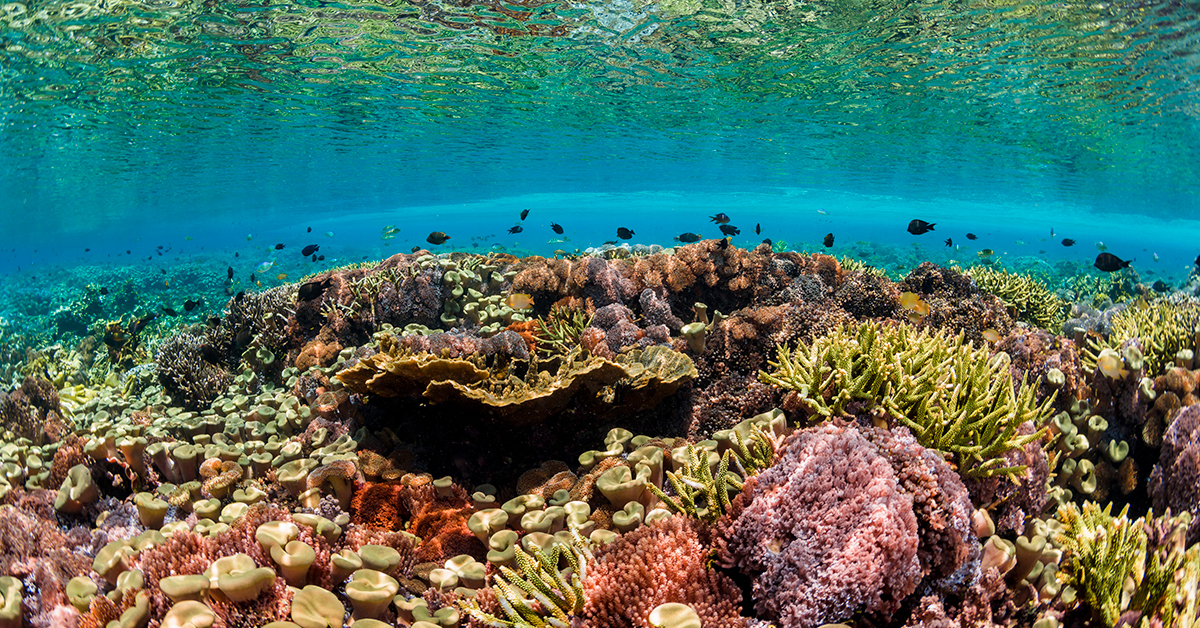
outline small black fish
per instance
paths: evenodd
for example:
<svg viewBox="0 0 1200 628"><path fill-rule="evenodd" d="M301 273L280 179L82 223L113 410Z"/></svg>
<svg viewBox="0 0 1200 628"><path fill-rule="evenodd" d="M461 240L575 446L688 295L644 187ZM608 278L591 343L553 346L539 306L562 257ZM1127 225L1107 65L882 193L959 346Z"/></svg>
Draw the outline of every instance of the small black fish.
<svg viewBox="0 0 1200 628"><path fill-rule="evenodd" d="M318 256L315 254L314 253L311 257L311 261L313 262L317 262L318 260Z"/></svg>
<svg viewBox="0 0 1200 628"><path fill-rule="evenodd" d="M760 223L756 223L755 231L756 235L760 235L761 233L761 228Z"/></svg>
<svg viewBox="0 0 1200 628"><path fill-rule="evenodd" d="M730 225L726 224L720 224L719 227L722 233L727 236L735 236L740 234L740 229L735 226Z"/></svg>
<svg viewBox="0 0 1200 628"><path fill-rule="evenodd" d="M769 238L762 240L762 243L773 247L773 243Z"/></svg>
<svg viewBox="0 0 1200 628"><path fill-rule="evenodd" d="M614 240L610 241L606 241L602 244L604 245L616 245L618 242ZM1200 257L1197 258L1200 259ZM1200 262L1197 263L1200 264Z"/></svg>
<svg viewBox="0 0 1200 628"><path fill-rule="evenodd" d="M178 314L172 307L162 306L162 311L170 316L178 316Z"/></svg>
<svg viewBox="0 0 1200 628"><path fill-rule="evenodd" d="M557 234L563 234L564 231L562 226L556 223L552 222L550 226L553 231Z"/></svg>
<svg viewBox="0 0 1200 628"><path fill-rule="evenodd" d="M310 225L308 228L307 226L307 233L311 233L312 231L312 229Z"/></svg>
<svg viewBox="0 0 1200 628"><path fill-rule="evenodd" d="M281 243L279 243L274 246L275 250L281 250L285 248L285 244Z"/></svg>
<svg viewBox="0 0 1200 628"><path fill-rule="evenodd" d="M323 261L325 260L325 256L324 255L320 255L318 256L317 257L317 261Z"/></svg>
<svg viewBox="0 0 1200 628"><path fill-rule="evenodd" d="M710 217L711 221L717 224L726 224L730 222L730 218L727 214L723 213L719 213L715 215Z"/></svg>
<svg viewBox="0 0 1200 628"><path fill-rule="evenodd" d="M835 237L833 233L829 233L824 236L823 243L826 248L829 248L833 246Z"/></svg>
<svg viewBox="0 0 1200 628"><path fill-rule="evenodd" d="M727 249L729 243L729 239L724 238L717 240L717 247L722 250Z"/></svg>
<svg viewBox="0 0 1200 628"><path fill-rule="evenodd" d="M230 265L227 269L227 276L229 280L232 280L234 276L234 269Z"/></svg>
<svg viewBox="0 0 1200 628"><path fill-rule="evenodd" d="M156 248L161 250L162 249L164 248L163 245L158 245Z"/></svg>
<svg viewBox="0 0 1200 628"><path fill-rule="evenodd" d="M1050 236L1051 238L1055 237L1055 231L1052 227L1050 230Z"/></svg>
<svg viewBox="0 0 1200 628"><path fill-rule="evenodd" d="M1062 245L1066 247L1069 247L1074 245L1075 244L1074 240L1068 238L1064 238L1062 241Z"/></svg>
<svg viewBox="0 0 1200 628"><path fill-rule="evenodd" d="M319 281L312 281L301 285L298 290L297 297L299 301L310 301L322 295L327 290L331 283L331 278L327 278Z"/></svg>
<svg viewBox="0 0 1200 628"><path fill-rule="evenodd" d="M99 290L99 294L102 295L106 295L110 293L106 287L101 287Z"/></svg>
<svg viewBox="0 0 1200 628"><path fill-rule="evenodd" d="M977 240L977 236L975 234L971 233L967 233L966 236L968 240Z"/></svg>
<svg viewBox="0 0 1200 628"><path fill-rule="evenodd" d="M90 252L90 248L85 248L85 252Z"/></svg>
<svg viewBox="0 0 1200 628"><path fill-rule="evenodd" d="M162 256L163 255L162 251L156 251L156 252L158 256Z"/></svg>
<svg viewBox="0 0 1200 628"><path fill-rule="evenodd" d="M218 328L221 322L221 318L215 315L210 315L206 320L206 324L211 328Z"/></svg>
<svg viewBox="0 0 1200 628"><path fill-rule="evenodd" d="M318 251L320 246L315 244L311 244L306 246L302 250L302 256L309 256Z"/></svg>
<svg viewBox="0 0 1200 628"><path fill-rule="evenodd" d="M520 215L520 218L523 222L527 217L528 215L530 210L528 209L523 209Z"/></svg>
<svg viewBox="0 0 1200 628"><path fill-rule="evenodd" d="M523 231L523 227L519 226L521 225L517 225L512 227L508 230L508 233L513 234L519 233Z"/></svg>
<svg viewBox="0 0 1200 628"><path fill-rule="evenodd" d="M933 230L936 223L929 223L919 219L915 219L909 222L907 229L908 232L914 235L920 235Z"/></svg>
<svg viewBox="0 0 1200 628"><path fill-rule="evenodd" d="M249 277L251 285L252 284L256 283L255 273L251 273L250 277Z"/></svg>
<svg viewBox="0 0 1200 628"><path fill-rule="evenodd" d="M452 237L443 232L436 231L430 233L426 240L429 244L440 245Z"/></svg>
<svg viewBox="0 0 1200 628"><path fill-rule="evenodd" d="M234 296L234 300L236 303L240 303L243 299L245 295L245 291L240 291Z"/></svg>
<svg viewBox="0 0 1200 628"><path fill-rule="evenodd" d="M161 274L166 275L167 273L168 272L164 269L161 269Z"/></svg>
<svg viewBox="0 0 1200 628"><path fill-rule="evenodd" d="M701 240L702 236L690 232L686 232L679 235L674 238L675 242L676 241L687 243L693 243Z"/></svg>
<svg viewBox="0 0 1200 628"><path fill-rule="evenodd" d="M184 305L184 309L187 313L193 310L200 304L198 302L189 299L185 301Z"/></svg>
<svg viewBox="0 0 1200 628"><path fill-rule="evenodd" d="M411 250L412 253L415 253L421 250L421 247L419 246L413 246Z"/></svg>
<svg viewBox="0 0 1200 628"><path fill-rule="evenodd" d="M1096 268L1104 272L1114 272L1129 266L1133 260L1125 261L1110 253L1102 252L1097 257L1094 263Z"/></svg>
<svg viewBox="0 0 1200 628"><path fill-rule="evenodd" d="M952 247L953 245L952 238L947 238L944 242L947 247Z"/></svg>
<svg viewBox="0 0 1200 628"><path fill-rule="evenodd" d="M1157 280L1152 284L1152 288L1157 292L1163 293L1171 291L1171 286L1162 280Z"/></svg>
<svg viewBox="0 0 1200 628"><path fill-rule="evenodd" d="M619 227L617 230L617 234L620 239L631 239L635 235L634 231L624 227Z"/></svg>
<svg viewBox="0 0 1200 628"><path fill-rule="evenodd" d="M1200 255L1198 255L1195 261L1196 266L1200 266Z"/></svg>
<svg viewBox="0 0 1200 628"><path fill-rule="evenodd" d="M131 250L127 250L126 253L127 254L131 254Z"/></svg>
<svg viewBox="0 0 1200 628"><path fill-rule="evenodd" d="M235 258L241 257L239 256L241 255L237 252L235 252Z"/></svg>

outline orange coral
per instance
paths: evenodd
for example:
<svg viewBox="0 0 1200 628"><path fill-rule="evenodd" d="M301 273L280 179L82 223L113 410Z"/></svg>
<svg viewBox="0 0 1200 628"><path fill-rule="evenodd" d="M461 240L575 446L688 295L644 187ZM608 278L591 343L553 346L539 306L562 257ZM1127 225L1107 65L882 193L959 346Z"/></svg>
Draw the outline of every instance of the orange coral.
<svg viewBox="0 0 1200 628"><path fill-rule="evenodd" d="M505 329L516 333L522 337L525 341L531 354L537 349L536 334L539 328L538 324L536 320L519 322L510 324Z"/></svg>

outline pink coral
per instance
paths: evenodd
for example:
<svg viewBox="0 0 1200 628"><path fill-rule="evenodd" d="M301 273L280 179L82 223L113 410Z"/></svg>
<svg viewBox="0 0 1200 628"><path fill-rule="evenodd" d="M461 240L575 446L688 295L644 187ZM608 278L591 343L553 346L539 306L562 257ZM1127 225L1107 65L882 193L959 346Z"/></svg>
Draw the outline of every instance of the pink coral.
<svg viewBox="0 0 1200 628"><path fill-rule="evenodd" d="M1164 434L1160 457L1150 476L1148 488L1156 511L1161 513L1168 508L1175 514L1185 511L1191 513L1193 520L1189 528L1187 541L1189 545L1200 541L1200 405L1192 405L1181 410Z"/></svg>
<svg viewBox="0 0 1200 628"><path fill-rule="evenodd" d="M598 551L584 584L587 601L583 616L589 627L600 628L650 627L647 616L658 605L670 602L687 604L697 612L704 628L730 628L744 625L744 618L739 617L741 594L730 578L706 567L708 540L704 525L694 520L677 515L667 520L640 527Z"/></svg>
<svg viewBox="0 0 1200 628"><path fill-rule="evenodd" d="M923 572L918 553L920 534L911 496L902 490L890 460L851 424L829 423L794 433L786 441L775 465L748 480L730 513L720 521L719 560L752 577L756 613L787 628L807 628L851 618L858 613L887 614L898 609L902 600L915 590Z"/></svg>

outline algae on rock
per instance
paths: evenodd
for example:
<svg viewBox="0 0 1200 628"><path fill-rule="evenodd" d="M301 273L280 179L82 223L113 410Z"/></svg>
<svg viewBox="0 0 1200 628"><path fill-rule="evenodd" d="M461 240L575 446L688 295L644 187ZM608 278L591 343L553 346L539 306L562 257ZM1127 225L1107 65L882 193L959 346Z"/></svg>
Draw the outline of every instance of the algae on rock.
<svg viewBox="0 0 1200 628"><path fill-rule="evenodd" d="M1005 467L1004 454L1044 437L1052 397L1038 405L1034 399L1035 386L1015 386L1009 372L1008 354L989 355L987 349L975 349L964 337L926 331L917 332L905 325L885 326L869 322L853 327L845 327L792 349L780 345L777 360L769 362L774 372L760 371L759 380L794 392L811 420L817 421L858 412L876 412L911 429L923 446L951 455L960 472L967 477L1012 476L1024 472L1024 466ZM1020 424L1032 420L1036 432L1023 436L1017 435Z"/></svg>

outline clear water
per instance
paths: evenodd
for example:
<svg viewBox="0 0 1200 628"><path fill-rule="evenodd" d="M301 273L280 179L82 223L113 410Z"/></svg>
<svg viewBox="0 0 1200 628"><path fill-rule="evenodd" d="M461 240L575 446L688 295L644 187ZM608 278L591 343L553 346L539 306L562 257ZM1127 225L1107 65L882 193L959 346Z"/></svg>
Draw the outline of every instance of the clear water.
<svg viewBox="0 0 1200 628"><path fill-rule="evenodd" d="M181 253L222 273L234 250L241 265L292 257L293 273L308 272L295 249L318 242L332 262L406 252L433 230L449 232L456 247L478 244L546 254L614 239L617 225L635 229L637 242L668 244L681 231L720 236L706 216L724 210L743 231L734 243L751 247L764 237L816 251L825 232L836 234L835 254L875 245L940 262L969 261L985 246L1015 267L1069 262L1088 270L1099 241L1150 277L1183 280L1200 246L1200 94L1200 7L1194 2L905 2L713 0L503 2L498 0L202 2L197 0L25 0L0 6L0 271L21 282L37 269L113 264L166 264ZM915 238L903 229L913 217L939 224L935 232ZM522 234L505 234L524 207L533 210ZM567 228L565 244L547 228L552 219ZM379 239L385 224L402 228L393 241Z"/></svg>

